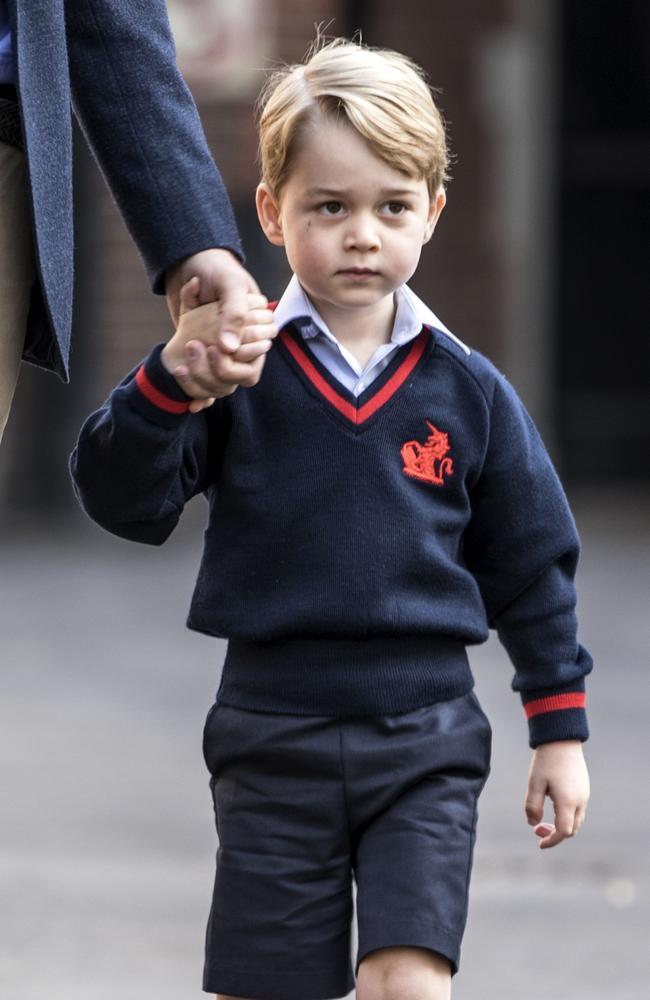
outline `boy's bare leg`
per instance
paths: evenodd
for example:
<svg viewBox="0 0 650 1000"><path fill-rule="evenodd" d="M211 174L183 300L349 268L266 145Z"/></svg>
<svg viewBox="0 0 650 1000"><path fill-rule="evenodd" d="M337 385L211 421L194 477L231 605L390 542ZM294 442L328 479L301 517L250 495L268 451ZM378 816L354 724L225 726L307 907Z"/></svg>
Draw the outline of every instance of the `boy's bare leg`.
<svg viewBox="0 0 650 1000"><path fill-rule="evenodd" d="M24 341L31 291L35 275L28 193L27 171L23 152L0 141L0 441L8 417L17 379Z"/></svg>
<svg viewBox="0 0 650 1000"><path fill-rule="evenodd" d="M395 947L379 949L366 957L360 964L357 980L356 995L357 1000L451 1000L451 969L447 959L424 948ZM215 1000L246 1000L242 998L218 994Z"/></svg>
<svg viewBox="0 0 650 1000"><path fill-rule="evenodd" d="M371 953L360 964L358 973L356 995L357 1000L449 1000L451 993L451 970L448 960L431 951L421 948L396 947L380 949Z"/></svg>

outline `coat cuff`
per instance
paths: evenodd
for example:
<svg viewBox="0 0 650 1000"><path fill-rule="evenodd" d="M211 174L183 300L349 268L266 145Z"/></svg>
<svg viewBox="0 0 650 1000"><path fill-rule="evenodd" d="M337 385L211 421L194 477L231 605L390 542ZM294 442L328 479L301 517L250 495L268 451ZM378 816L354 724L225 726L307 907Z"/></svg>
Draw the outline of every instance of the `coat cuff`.
<svg viewBox="0 0 650 1000"><path fill-rule="evenodd" d="M520 693L529 728L529 743L532 748L551 741L579 739L584 742L589 736L585 706L586 700L584 677L566 685L533 691L526 691Z"/></svg>
<svg viewBox="0 0 650 1000"><path fill-rule="evenodd" d="M131 404L146 418L163 426L175 427L181 419L189 414L189 406L192 399L179 385L174 376L170 374L162 363L160 355L165 345L161 344L154 349L137 370L127 389Z"/></svg>

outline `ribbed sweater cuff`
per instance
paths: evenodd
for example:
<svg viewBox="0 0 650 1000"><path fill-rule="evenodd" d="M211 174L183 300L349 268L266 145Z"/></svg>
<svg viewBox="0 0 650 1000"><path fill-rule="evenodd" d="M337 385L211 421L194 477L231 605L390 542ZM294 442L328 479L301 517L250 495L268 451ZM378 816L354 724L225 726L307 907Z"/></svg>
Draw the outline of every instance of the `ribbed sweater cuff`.
<svg viewBox="0 0 650 1000"><path fill-rule="evenodd" d="M148 419L163 426L176 427L180 419L188 414L191 397L185 393L176 380L167 370L163 364L160 357L164 344L160 344L153 350L140 367L127 389L132 405Z"/></svg>
<svg viewBox="0 0 650 1000"><path fill-rule="evenodd" d="M525 713L528 720L530 746L534 748L544 743L560 740L577 739L583 741L587 740L589 735L585 705L586 701L584 677L566 685L533 691L520 692Z"/></svg>

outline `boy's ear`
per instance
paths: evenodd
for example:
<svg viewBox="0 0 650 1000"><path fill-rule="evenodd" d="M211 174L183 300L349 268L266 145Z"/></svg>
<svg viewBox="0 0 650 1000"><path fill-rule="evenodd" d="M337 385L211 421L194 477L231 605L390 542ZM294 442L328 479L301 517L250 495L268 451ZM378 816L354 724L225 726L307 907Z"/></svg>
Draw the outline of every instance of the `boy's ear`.
<svg viewBox="0 0 650 1000"><path fill-rule="evenodd" d="M433 198L430 199L429 213L423 243L428 242L432 236L439 218L446 204L446 195L444 189L441 187Z"/></svg>
<svg viewBox="0 0 650 1000"><path fill-rule="evenodd" d="M258 186L256 192L256 206L259 222L268 240L276 246L284 246L284 241L281 220L279 204L266 183L262 182Z"/></svg>

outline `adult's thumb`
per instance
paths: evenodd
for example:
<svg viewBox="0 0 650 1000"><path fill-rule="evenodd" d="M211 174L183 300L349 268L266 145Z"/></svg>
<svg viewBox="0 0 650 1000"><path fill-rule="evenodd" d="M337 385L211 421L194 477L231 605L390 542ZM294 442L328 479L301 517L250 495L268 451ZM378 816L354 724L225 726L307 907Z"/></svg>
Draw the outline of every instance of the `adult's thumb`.
<svg viewBox="0 0 650 1000"><path fill-rule="evenodd" d="M228 352L233 352L239 347L243 334L244 325L248 309L247 292L240 281L224 283L219 303L219 326L218 339L221 346Z"/></svg>
<svg viewBox="0 0 650 1000"><path fill-rule="evenodd" d="M180 288L179 305L179 315L182 316L187 312L197 307L200 303L200 280L197 276L193 276Z"/></svg>

